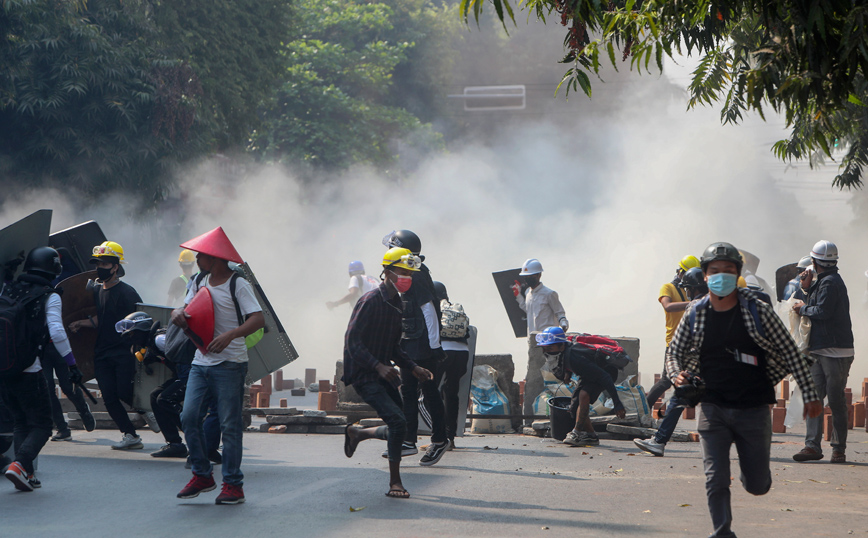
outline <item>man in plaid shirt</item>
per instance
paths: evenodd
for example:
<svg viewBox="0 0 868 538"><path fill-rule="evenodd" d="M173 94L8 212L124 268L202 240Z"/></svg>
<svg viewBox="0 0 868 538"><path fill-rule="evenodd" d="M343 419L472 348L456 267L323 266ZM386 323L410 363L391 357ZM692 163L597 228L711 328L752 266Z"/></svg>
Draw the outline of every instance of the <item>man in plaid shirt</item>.
<svg viewBox="0 0 868 538"><path fill-rule="evenodd" d="M666 352L666 372L676 387L687 385L689 374L700 375L705 382L706 390L699 408L697 423L705 468L708 505L714 529L710 537L733 538L730 496L730 446L735 443L742 473L740 478L745 489L751 494L762 495L769 491L772 482L770 466L771 420L768 405L775 403L774 386L789 373L793 374L803 393L806 415L814 417L822 413L822 404L814 387L808 361L800 352L780 319L770 306L758 300L752 290L736 287L743 263L740 252L729 243L713 243L706 250L700 262L709 290L708 296L690 304Z"/></svg>

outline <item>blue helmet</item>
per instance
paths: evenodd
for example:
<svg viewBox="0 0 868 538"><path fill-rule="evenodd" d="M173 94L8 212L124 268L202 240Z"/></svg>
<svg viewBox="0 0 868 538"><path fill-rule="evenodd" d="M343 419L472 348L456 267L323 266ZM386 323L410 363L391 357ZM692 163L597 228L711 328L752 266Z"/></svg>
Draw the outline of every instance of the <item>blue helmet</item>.
<svg viewBox="0 0 868 538"><path fill-rule="evenodd" d="M564 330L560 327L552 326L554 327L548 327L536 335L535 339L538 346L547 346L561 343L565 343L568 341Z"/></svg>
<svg viewBox="0 0 868 538"><path fill-rule="evenodd" d="M348 271L350 275L358 273L364 273L365 270L362 261L353 261L349 264Z"/></svg>

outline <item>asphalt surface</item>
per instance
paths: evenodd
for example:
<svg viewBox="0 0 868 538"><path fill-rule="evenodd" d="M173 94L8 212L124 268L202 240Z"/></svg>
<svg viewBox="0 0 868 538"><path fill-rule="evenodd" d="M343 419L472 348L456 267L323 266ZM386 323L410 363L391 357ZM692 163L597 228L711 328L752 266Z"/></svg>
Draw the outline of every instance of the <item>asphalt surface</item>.
<svg viewBox="0 0 868 538"><path fill-rule="evenodd" d="M434 467L419 467L418 456L406 458L402 475L411 500L385 498L388 482L387 462L380 455L386 444L375 439L362 443L352 459L344 457L342 435L244 434L245 505L218 506L213 503L219 489L188 501L174 497L191 476L181 460L160 460L147 455L162 445L162 436L144 431L145 450L122 452L108 448L120 436L108 431L74 432L72 442L49 442L38 462L43 487L31 493L16 492L10 483L0 482L0 537L57 536L124 537L323 536L444 537L463 536L615 536L704 537L711 531L698 443L670 443L665 457L657 458L640 452L631 442L604 440L598 448L572 448L549 439L510 435L466 437ZM734 530L742 537L868 536L868 518L863 514L868 498L868 433L851 430L847 464L834 465L824 461L799 465L790 458L801 446L799 433L775 435L772 450L773 489L766 496L754 497L744 491L737 479L737 463L733 461L733 496Z"/></svg>

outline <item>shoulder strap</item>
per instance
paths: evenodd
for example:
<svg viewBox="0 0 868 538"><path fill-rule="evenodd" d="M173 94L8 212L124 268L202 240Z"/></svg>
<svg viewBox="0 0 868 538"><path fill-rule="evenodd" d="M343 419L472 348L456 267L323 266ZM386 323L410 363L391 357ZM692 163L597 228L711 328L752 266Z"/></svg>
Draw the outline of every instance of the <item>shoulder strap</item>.
<svg viewBox="0 0 868 538"><path fill-rule="evenodd" d="M233 272L232 276L230 278L230 294L233 300L234 306L235 308L239 326L243 325L244 321L240 307L239 303L236 296L236 283L238 278L240 278L237 273Z"/></svg>
<svg viewBox="0 0 868 538"><path fill-rule="evenodd" d="M696 313L699 308L705 308L709 300L707 295L705 295L691 308L688 314L688 318L690 330L691 338L695 334L696 318Z"/></svg>
<svg viewBox="0 0 868 538"><path fill-rule="evenodd" d="M749 312L750 312L754 320L755 325L758 332L759 336L765 339L765 332L758 311L757 305L755 299L750 299L747 303Z"/></svg>

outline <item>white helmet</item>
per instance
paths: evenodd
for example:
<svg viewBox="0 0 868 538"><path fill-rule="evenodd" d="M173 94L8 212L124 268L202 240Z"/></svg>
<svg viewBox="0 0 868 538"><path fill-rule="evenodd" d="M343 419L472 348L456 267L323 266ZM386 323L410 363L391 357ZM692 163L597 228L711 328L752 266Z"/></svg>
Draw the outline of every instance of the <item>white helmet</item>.
<svg viewBox="0 0 868 538"><path fill-rule="evenodd" d="M538 274L542 273L543 269L541 264L536 258L532 258L525 261L519 274L521 276L526 276Z"/></svg>
<svg viewBox="0 0 868 538"><path fill-rule="evenodd" d="M811 252L811 257L821 261L835 261L839 259L837 246L829 240L821 240L815 244Z"/></svg>
<svg viewBox="0 0 868 538"><path fill-rule="evenodd" d="M809 256L805 256L801 258L797 265L798 269L805 269L811 266L812 264L812 260L810 254Z"/></svg>

